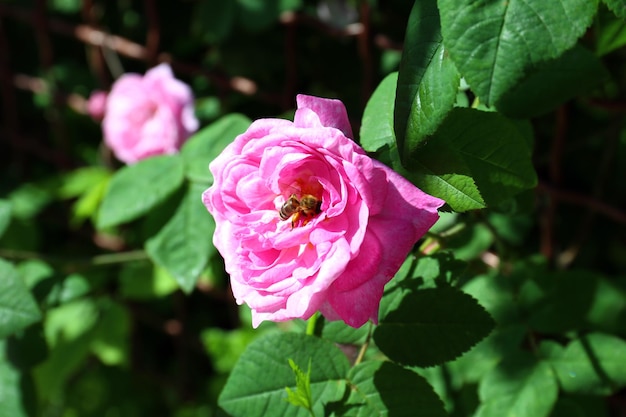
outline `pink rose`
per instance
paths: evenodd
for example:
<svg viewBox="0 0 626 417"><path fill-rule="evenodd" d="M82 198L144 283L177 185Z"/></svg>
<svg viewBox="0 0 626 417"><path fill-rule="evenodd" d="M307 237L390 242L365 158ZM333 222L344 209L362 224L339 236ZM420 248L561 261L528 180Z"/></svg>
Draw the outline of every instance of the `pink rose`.
<svg viewBox="0 0 626 417"><path fill-rule="evenodd" d="M87 102L87 111L90 116L96 121L101 121L105 114L106 104L108 93L104 91L100 90L94 90L91 94Z"/></svg>
<svg viewBox="0 0 626 417"><path fill-rule="evenodd" d="M114 84L108 96L103 123L104 138L105 142L119 160L129 164L154 155L177 153L184 141L198 128L198 122L194 114L193 95L191 90L186 84L174 78L169 64L161 64L146 72L144 76L131 73L122 75Z"/></svg>
<svg viewBox="0 0 626 417"><path fill-rule="evenodd" d="M416 242L438 219L437 209L445 202L426 194L385 165L368 157L362 149L350 139L353 135L342 101L299 95L294 122L280 119L263 119L253 122L246 132L238 136L209 166L215 182L203 195L203 201L218 224L212 241L224 258L236 302L248 304L252 311L254 328L264 320L283 321L295 318L307 319L319 309L328 320L341 320L356 328L371 320L377 322L379 305L385 284L393 277Z"/></svg>

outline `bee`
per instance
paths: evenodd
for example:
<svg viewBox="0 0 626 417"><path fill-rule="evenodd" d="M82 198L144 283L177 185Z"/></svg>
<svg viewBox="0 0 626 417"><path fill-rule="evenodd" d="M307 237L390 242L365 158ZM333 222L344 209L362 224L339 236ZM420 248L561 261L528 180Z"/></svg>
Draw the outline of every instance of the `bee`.
<svg viewBox="0 0 626 417"><path fill-rule="evenodd" d="M322 201L309 194L303 195L299 201L295 194L292 194L285 202L279 210L279 215L282 220L288 220L291 216L292 229L301 217L304 217L303 225L307 223L312 218L321 212L321 205Z"/></svg>

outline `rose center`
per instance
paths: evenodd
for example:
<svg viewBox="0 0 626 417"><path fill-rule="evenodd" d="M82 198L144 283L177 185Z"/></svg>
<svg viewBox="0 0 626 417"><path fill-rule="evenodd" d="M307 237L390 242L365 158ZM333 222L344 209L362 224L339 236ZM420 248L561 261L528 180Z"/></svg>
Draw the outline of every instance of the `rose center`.
<svg viewBox="0 0 626 417"><path fill-rule="evenodd" d="M322 196L322 187L318 182L310 183L304 183L300 181L295 181L286 189L290 194L278 211L281 220L286 220L291 219L292 228L298 226L304 226L312 219L321 213Z"/></svg>

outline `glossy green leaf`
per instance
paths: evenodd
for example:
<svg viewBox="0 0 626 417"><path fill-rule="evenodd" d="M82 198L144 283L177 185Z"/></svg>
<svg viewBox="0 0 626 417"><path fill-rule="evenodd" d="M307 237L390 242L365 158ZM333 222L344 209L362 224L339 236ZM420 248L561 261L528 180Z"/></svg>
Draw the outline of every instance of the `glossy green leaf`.
<svg viewBox="0 0 626 417"><path fill-rule="evenodd" d="M98 228L104 228L113 226L133 220L145 214L150 210L154 208L180 187L184 179L183 159L178 155L168 155L148 158L133 165L126 166L119 170L112 178L101 205L98 216Z"/></svg>
<svg viewBox="0 0 626 417"><path fill-rule="evenodd" d="M441 287L414 291L396 292L392 295L398 299L398 294L402 294L397 307L391 308L381 317L379 326L374 330L374 339L377 345L384 354L394 361L406 365L426 367L440 364L455 359L488 335L494 327L494 322L486 311L470 296L452 287Z"/></svg>
<svg viewBox="0 0 626 417"><path fill-rule="evenodd" d="M479 386L480 406L475 414L476 417L548 417L558 397L558 384L550 365L546 362L537 360L525 352L511 354L483 378Z"/></svg>
<svg viewBox="0 0 626 417"><path fill-rule="evenodd" d="M573 0L557 2L546 2L542 0L516 0L504 1L482 0L438 0L444 43L461 74L466 78L472 89L486 105L496 103L501 96L515 85L528 69L544 61L556 58L573 46L590 25L597 8L597 0Z"/></svg>
<svg viewBox="0 0 626 417"><path fill-rule="evenodd" d="M396 92L398 73L394 72L386 76L377 87L368 101L363 114L359 138L361 146L368 152L376 152L384 146L391 146L395 141L393 122L394 100Z"/></svg>
<svg viewBox="0 0 626 417"><path fill-rule="evenodd" d="M608 78L608 73L598 58L587 49L577 46L566 52L556 59L547 62L526 76L513 88L501 96L496 105L499 111L512 117L525 118L535 117L553 109L574 97L585 94Z"/></svg>
<svg viewBox="0 0 626 417"><path fill-rule="evenodd" d="M154 262L167 270L175 278L182 290L188 293L193 289L200 274L206 265L209 258L215 251L212 241L215 224L214 220L201 201L201 195L205 188L202 184L191 183L184 198L173 217L169 221L157 234L146 242L146 251Z"/></svg>
<svg viewBox="0 0 626 417"><path fill-rule="evenodd" d="M410 172L410 179L422 190L443 199L456 211L466 211L500 203L521 192L536 185L537 179L531 159L531 152L522 133L514 123L496 113L468 109L456 108L449 115L434 136L412 156L407 168Z"/></svg>
<svg viewBox="0 0 626 417"><path fill-rule="evenodd" d="M448 415L445 410L442 402L433 389L424 378L417 374L390 362L370 361L358 365L351 369L348 378L352 391L347 403L343 406L348 415L356 417L397 416L444 417Z"/></svg>
<svg viewBox="0 0 626 417"><path fill-rule="evenodd" d="M306 369L310 360L312 364L311 385L314 411L316 415L323 415L324 405L329 402L338 401L343 395L345 388L344 380L348 372L349 364L344 354L330 342L310 336L294 333L271 333L261 337L250 344L232 371L217 403L229 414L235 417L311 416L306 410L292 405L284 400L288 397L284 387L295 389L294 376L287 360L291 359L302 369Z"/></svg>
<svg viewBox="0 0 626 417"><path fill-rule="evenodd" d="M225 147L233 141L236 136L244 132L249 126L251 122L247 117L234 113L223 117L210 125L195 133L184 145L181 151L181 154L185 162L185 168L186 176L192 181L202 183L207 187L212 184L213 178L208 167L210 162L222 152Z"/></svg>
<svg viewBox="0 0 626 417"><path fill-rule="evenodd" d="M31 294L25 284L17 273L12 264L0 259L0 339L4 338L40 320L41 316L40 310Z"/></svg>
<svg viewBox="0 0 626 417"><path fill-rule="evenodd" d="M460 77L442 43L439 14L435 0L415 1L410 15L405 37L403 54L398 79L394 113L394 126L400 155L404 161L406 155L412 155L421 143L435 132L455 103Z"/></svg>
<svg viewBox="0 0 626 417"><path fill-rule="evenodd" d="M551 346L549 350L549 360L558 378L561 387L565 392L590 395L609 395L626 386L626 342L616 336L599 333L593 333L581 337L571 342L564 348Z"/></svg>

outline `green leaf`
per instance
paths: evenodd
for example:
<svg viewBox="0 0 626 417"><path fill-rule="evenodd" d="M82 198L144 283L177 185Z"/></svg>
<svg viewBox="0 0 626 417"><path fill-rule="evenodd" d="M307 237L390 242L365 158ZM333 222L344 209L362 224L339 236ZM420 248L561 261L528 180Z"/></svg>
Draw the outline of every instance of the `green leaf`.
<svg viewBox="0 0 626 417"><path fill-rule="evenodd" d="M4 199L0 199L0 238L10 223L11 219L11 205L10 201Z"/></svg>
<svg viewBox="0 0 626 417"><path fill-rule="evenodd" d="M122 305L111 300L105 299L100 304L100 317L91 345L92 352L106 365L123 365L127 363L130 350L130 336L131 318L126 308Z"/></svg>
<svg viewBox="0 0 626 417"><path fill-rule="evenodd" d="M590 51L580 46L576 46L556 59L545 63L522 79L514 88L503 94L495 104L499 111L511 117L526 118L536 117L553 109L570 99L588 92L608 78L608 73L598 58Z"/></svg>
<svg viewBox="0 0 626 417"><path fill-rule="evenodd" d="M456 258L451 252L445 251L441 251L428 256L418 257L412 276L417 277L421 277L429 286L437 285L436 281L440 283L445 282L451 284L459 280L467 267L467 263Z"/></svg>
<svg viewBox="0 0 626 417"><path fill-rule="evenodd" d="M591 307L598 282L598 277L589 271L573 270L555 274L537 275L534 279L543 279L546 293L540 300L528 306L530 314L528 321L529 326L537 331L551 333L559 333L584 328L586 318Z"/></svg>
<svg viewBox="0 0 626 417"><path fill-rule="evenodd" d="M522 324L515 323L510 325L498 325L492 333L464 355L452 362L446 365L447 369L463 382L463 384L476 384L490 371L511 353L515 351L523 342L527 334L527 328Z"/></svg>
<svg viewBox="0 0 626 417"><path fill-rule="evenodd" d="M48 310L44 322L45 337L50 347L54 347L65 342L73 341L91 330L98 323L98 309L94 299L88 298L80 298ZM80 316L80 320L75 319Z"/></svg>
<svg viewBox="0 0 626 417"><path fill-rule="evenodd" d="M547 362L537 360L525 352L520 352L516 354L509 354L506 359L484 377L479 385L479 394L481 403L475 415L477 417L545 417L549 415L558 397L558 386L554 373Z"/></svg>
<svg viewBox="0 0 626 417"><path fill-rule="evenodd" d="M611 11L613 11L617 17L622 18L626 18L626 0L603 0L603 1Z"/></svg>
<svg viewBox="0 0 626 417"><path fill-rule="evenodd" d="M603 20L598 26L598 30L596 48L596 54L600 57L620 48L626 45L626 21L622 18L617 18L613 15L611 20ZM606 17L600 14L599 19L606 18Z"/></svg>
<svg viewBox="0 0 626 417"><path fill-rule="evenodd" d="M609 278L599 278L596 286L592 304L589 307L585 318L590 327L596 330L618 334L623 327L623 321L626 316L626 289L620 287Z"/></svg>
<svg viewBox="0 0 626 417"><path fill-rule="evenodd" d="M26 399L26 393L24 389L24 380L26 377L20 369L13 364L6 353L7 347L7 342L0 339L0 405L0 417L28 417L34 415L33 398Z"/></svg>
<svg viewBox="0 0 626 417"><path fill-rule="evenodd" d="M609 395L626 386L626 342L616 336L599 333L593 333L581 337L571 342L564 348L551 346L549 350L549 360L558 378L561 387L565 392L589 395Z"/></svg>
<svg viewBox="0 0 626 417"><path fill-rule="evenodd" d="M361 146L368 152L375 152L387 145L392 145L395 141L395 137L393 127L393 122L394 100L398 76L397 71L386 76L377 87L368 101L363 114L359 138Z"/></svg>
<svg viewBox="0 0 626 417"><path fill-rule="evenodd" d="M462 75L466 78L472 89L485 104L494 104L506 92L513 87L529 68L542 62L556 58L573 46L590 25L597 8L597 0L576 0L549 2L542 0L516 0L504 1L482 0L438 0L444 43Z"/></svg>
<svg viewBox="0 0 626 417"><path fill-rule="evenodd" d="M445 411L443 403L423 377L411 371L389 362L369 361L358 365L351 369L348 377L352 390L345 408L355 412L348 414L360 417L379 416L409 416L418 415L422 417L444 417L448 415Z"/></svg>
<svg viewBox="0 0 626 417"><path fill-rule="evenodd" d="M171 274L163 268L156 266L151 262L133 262L125 264L119 276L120 292L125 298L141 300L147 300L164 297L178 290L179 286Z"/></svg>
<svg viewBox="0 0 626 417"><path fill-rule="evenodd" d="M76 273L69 275L62 280L57 281L51 289L46 298L46 305L52 305L63 304L81 297L87 294L91 290L90 283L87 277Z"/></svg>
<svg viewBox="0 0 626 417"><path fill-rule="evenodd" d="M28 290L25 284L19 276L12 264L0 259L0 339L4 338L40 320L41 318L41 313L33 297Z"/></svg>
<svg viewBox="0 0 626 417"><path fill-rule="evenodd" d="M581 407L569 398L559 398L556 403L549 417L592 417L587 415ZM600 417L597 414L593 417Z"/></svg>
<svg viewBox="0 0 626 417"><path fill-rule="evenodd" d="M57 192L60 198L64 199L78 197L87 192L93 187L111 176L111 172L103 168L94 166L77 169L63 176Z"/></svg>
<svg viewBox="0 0 626 417"><path fill-rule="evenodd" d="M449 115L434 136L412 156L411 164L406 166L410 171L410 178L419 188L428 193L444 199L453 210L460 211L483 208L487 205L496 205L522 191L535 186L537 179L531 159L531 151L527 146L525 137L514 123L496 113L460 108L456 108Z"/></svg>
<svg viewBox="0 0 626 417"><path fill-rule="evenodd" d="M440 285L451 284L462 274L466 267L466 263L458 260L449 252L442 251L435 254L421 257L418 259L407 258L396 274L391 282L386 285L384 295L381 301L379 311L379 316L384 317L392 311L398 308L406 296L419 289L432 288Z"/></svg>
<svg viewBox="0 0 626 417"><path fill-rule="evenodd" d="M312 365L311 379L311 388L315 415L323 415L324 404L340 399L345 389L344 379L348 372L349 364L344 354L330 342L310 336L294 333L272 333L263 336L251 343L241 357L232 372L218 400L218 404L229 414L234 417L277 416L311 416L308 412L301 408L295 408L286 402L285 386L294 387L293 373L288 364L288 358L301 366L311 361Z"/></svg>
<svg viewBox="0 0 626 417"><path fill-rule="evenodd" d="M185 162L185 168L186 176L192 181L198 182L202 183L208 187L213 183L213 178L208 168L210 162L218 156L228 144L232 142L236 136L244 132L249 126L251 122L247 117L234 113L225 116L208 126L197 132L186 142L181 150L181 154Z"/></svg>
<svg viewBox="0 0 626 417"><path fill-rule="evenodd" d="M51 190L54 186L54 179L48 182L35 183L26 183L10 193L8 198L12 206L12 214L14 218L25 219L30 219L34 217L53 200L53 193Z"/></svg>
<svg viewBox="0 0 626 417"><path fill-rule="evenodd" d="M67 199L78 197L73 206L73 213L72 224L78 224L83 220L89 218L95 218L98 208L103 197L111 177L111 172L101 167L85 167L74 171L66 175L62 178L58 193L59 197Z"/></svg>
<svg viewBox="0 0 626 417"><path fill-rule="evenodd" d="M235 19L237 8L237 4L236 0L222 0L220 1L207 1L197 2L193 13L191 26L192 34L196 37L207 43L215 43L223 41L230 33Z"/></svg>
<svg viewBox="0 0 626 417"><path fill-rule="evenodd" d="M474 297L499 323L518 322L520 319L519 307L517 303L518 294L510 278L506 275L492 273L477 276L463 286L463 291Z"/></svg>
<svg viewBox="0 0 626 417"><path fill-rule="evenodd" d="M126 166L119 170L112 178L101 205L98 216L98 229L106 228L133 220L145 214L167 198L171 194L179 188L184 179L183 159L178 155L163 155L145 159L133 165Z"/></svg>
<svg viewBox="0 0 626 417"><path fill-rule="evenodd" d="M225 374L231 372L237 361L247 347L259 334L257 330L250 327L244 327L232 330L226 330L215 327L211 327L201 331L200 338L207 353L211 358L212 363L217 372Z"/></svg>
<svg viewBox="0 0 626 417"><path fill-rule="evenodd" d="M204 185L191 183L183 200L174 215L166 225L160 230L158 234L146 242L146 251L153 261L167 270L175 278L182 290L188 293L192 291L200 274L204 268L210 256L216 251L212 243L212 238L215 227L215 223L212 217L207 211L201 200L201 195L204 190Z"/></svg>
<svg viewBox="0 0 626 417"><path fill-rule="evenodd" d="M322 331L322 337L334 342L334 343L359 345L364 343L369 331L368 326L362 326L358 328L354 328L346 324L340 320L337 321L325 322Z"/></svg>
<svg viewBox="0 0 626 417"><path fill-rule="evenodd" d="M27 288L34 292L39 283L54 276L55 272L54 268L45 262L37 259L31 259L19 263L16 267L17 272L21 277Z"/></svg>
<svg viewBox="0 0 626 417"><path fill-rule="evenodd" d="M78 0L52 0L48 7L56 12L64 13L69 14L78 13L81 8L81 2Z"/></svg>
<svg viewBox="0 0 626 417"><path fill-rule="evenodd" d="M258 32L266 28L278 20L281 13L299 8L301 4L301 0L238 0L237 2L239 9L239 23L245 29L252 32Z"/></svg>
<svg viewBox="0 0 626 417"><path fill-rule="evenodd" d="M295 376L296 387L295 391L288 387L285 388L288 395L286 401L295 406L302 407L312 413L312 403L313 403L310 384L311 364L311 360L309 360L307 373L305 372L291 359L287 360Z"/></svg>
<svg viewBox="0 0 626 417"><path fill-rule="evenodd" d="M394 113L394 126L398 147L402 160L406 160L405 156L413 154L421 143L435 132L455 103L460 80L460 76L444 48L442 41L439 17L436 0L415 1L409 18L398 79Z"/></svg>
<svg viewBox="0 0 626 417"><path fill-rule="evenodd" d="M105 194L98 215L98 228L103 229L133 220L145 214L159 204L180 187L184 179L183 162L179 155L162 155L145 159L133 165L128 165L119 170L113 177Z"/></svg>
<svg viewBox="0 0 626 417"><path fill-rule="evenodd" d="M374 330L374 339L380 350L392 360L401 364L424 367L433 366L455 359L488 335L494 327L494 322L486 311L469 295L450 287L441 287L408 292L403 296L398 306L390 310L381 318L380 325Z"/></svg>
<svg viewBox="0 0 626 417"><path fill-rule="evenodd" d="M55 398L62 392L65 384L70 377L84 362L90 352L92 338L98 323L99 314L97 306L93 299L86 298L74 300L48 311L44 320L44 328L46 340L50 349L48 358L34 369L35 380L38 394L43 401Z"/></svg>

